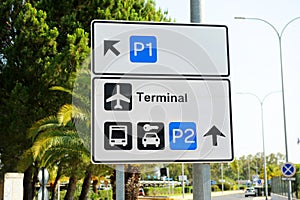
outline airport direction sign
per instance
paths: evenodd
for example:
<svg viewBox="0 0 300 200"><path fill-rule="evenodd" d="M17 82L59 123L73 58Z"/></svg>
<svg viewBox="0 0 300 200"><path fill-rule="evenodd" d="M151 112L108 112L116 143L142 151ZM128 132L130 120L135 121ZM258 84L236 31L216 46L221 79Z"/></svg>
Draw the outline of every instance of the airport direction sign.
<svg viewBox="0 0 300 200"><path fill-rule="evenodd" d="M184 24L137 22L105 21L94 20L92 24L92 123L92 162L97 163L136 163L159 162L221 162L233 160L233 144L229 72L228 30L226 26L217 25Z"/></svg>
<svg viewBox="0 0 300 200"><path fill-rule="evenodd" d="M209 79L167 79L161 78L157 79L147 78L122 78L101 77L93 79L93 97L92 101L93 107L92 113L93 117L93 123L92 154L94 163L133 163L156 162L210 162L231 161L233 158L233 142L231 113L230 84L229 80Z"/></svg>
<svg viewBox="0 0 300 200"><path fill-rule="evenodd" d="M230 73L229 68L228 31L227 27L223 25L182 24L172 23L131 22L117 21L106 21L96 20L92 22L92 46L93 54L92 58L93 66L93 73L99 75L151 75L160 76L164 75L171 76L219 76L228 77Z"/></svg>

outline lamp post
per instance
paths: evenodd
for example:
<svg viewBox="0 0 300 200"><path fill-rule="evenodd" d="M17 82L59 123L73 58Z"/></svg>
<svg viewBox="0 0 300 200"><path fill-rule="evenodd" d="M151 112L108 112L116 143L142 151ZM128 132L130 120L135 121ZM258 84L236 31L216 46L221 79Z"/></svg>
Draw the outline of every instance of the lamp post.
<svg viewBox="0 0 300 200"><path fill-rule="evenodd" d="M289 25L293 22L299 19L300 19L300 17L297 17L291 20L287 23L286 24L280 32L270 23L267 21L263 19L257 18L236 17L235 18L235 19L239 19L254 20L260 21L265 23L268 25L275 31L278 38L280 55L280 60L281 78L281 82L282 98L283 114L284 130L285 146L286 158L286 162L289 162L288 153L287 137L286 124L286 117L285 102L284 87L283 70L282 51L282 37L284 32L288 26ZM289 181L288 198L288 200L292 199L291 198L291 181Z"/></svg>
<svg viewBox="0 0 300 200"><path fill-rule="evenodd" d="M239 170L239 161L237 159L237 166L238 180L238 190L240 190L240 183Z"/></svg>
<svg viewBox="0 0 300 200"><path fill-rule="evenodd" d="M268 199L268 189L267 178L266 161L265 144L264 127L264 122L263 118L264 116L263 109L263 105L266 99L266 98L275 93L279 92L281 91L274 91L265 95L263 99L261 99L255 94L247 92L240 92L236 94L239 94L250 95L256 98L260 104L261 116L261 130L262 134L263 150L264 169L264 178L265 190L265 194L266 200Z"/></svg>

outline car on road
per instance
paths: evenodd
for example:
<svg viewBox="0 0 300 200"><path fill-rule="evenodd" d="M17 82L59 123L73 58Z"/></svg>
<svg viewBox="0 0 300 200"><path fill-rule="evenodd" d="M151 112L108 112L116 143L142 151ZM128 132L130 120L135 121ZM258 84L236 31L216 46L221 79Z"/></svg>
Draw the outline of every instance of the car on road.
<svg viewBox="0 0 300 200"><path fill-rule="evenodd" d="M256 190L253 188L247 188L245 191L245 197L252 196L256 196Z"/></svg>

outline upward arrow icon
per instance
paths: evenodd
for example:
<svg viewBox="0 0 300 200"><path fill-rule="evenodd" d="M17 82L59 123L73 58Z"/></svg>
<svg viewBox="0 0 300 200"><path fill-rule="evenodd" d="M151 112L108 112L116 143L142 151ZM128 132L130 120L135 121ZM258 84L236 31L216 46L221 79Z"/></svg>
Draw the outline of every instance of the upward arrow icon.
<svg viewBox="0 0 300 200"><path fill-rule="evenodd" d="M211 136L212 136L212 140L213 146L218 146L217 136L218 138L218 136L227 137L215 126L213 126L204 136L204 137Z"/></svg>

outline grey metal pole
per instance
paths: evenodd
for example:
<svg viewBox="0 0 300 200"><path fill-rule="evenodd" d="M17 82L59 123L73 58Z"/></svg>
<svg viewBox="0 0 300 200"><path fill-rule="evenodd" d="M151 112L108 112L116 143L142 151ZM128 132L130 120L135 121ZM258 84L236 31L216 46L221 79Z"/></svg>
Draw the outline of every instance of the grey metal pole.
<svg viewBox="0 0 300 200"><path fill-rule="evenodd" d="M268 191L267 174L267 168L266 170L267 166L266 157L265 148L265 144L264 127L264 119L263 106L263 102L265 101L262 101L258 100L260 101L261 113L261 120L262 126L261 124L262 134L263 146L263 150L264 166L264 176L265 192L265 196L266 200L268 199Z"/></svg>
<svg viewBox="0 0 300 200"><path fill-rule="evenodd" d="M286 157L286 162L289 162L288 153L287 135L286 124L286 115L285 102L284 87L283 68L282 49L282 37L284 32L288 25L295 21L296 20L300 19L300 17L297 17L291 20L285 25L280 34L279 33L277 29L270 23L267 21L263 19L257 18L251 18L239 17L235 17L235 19L243 19L256 20L261 21L267 24L275 31L278 38L279 43L280 57L280 62L281 80L282 99L283 116L284 128L285 147ZM291 200L291 181L289 181L288 196L288 200Z"/></svg>
<svg viewBox="0 0 300 200"><path fill-rule="evenodd" d="M45 183L44 185L45 179L45 170L44 172L45 168L42 168L42 182L41 186L42 188L42 200L45 200Z"/></svg>
<svg viewBox="0 0 300 200"><path fill-rule="evenodd" d="M204 0L190 0L190 19L192 23L203 23L204 17Z"/></svg>
<svg viewBox="0 0 300 200"><path fill-rule="evenodd" d="M221 174L222 186L221 184L222 188L222 194L224 191L224 176L223 169L224 171L223 164L222 162L221 164Z"/></svg>
<svg viewBox="0 0 300 200"><path fill-rule="evenodd" d="M254 175L258 175L258 170L257 159L256 161L256 174Z"/></svg>
<svg viewBox="0 0 300 200"><path fill-rule="evenodd" d="M281 92L279 91L274 91L265 95L263 99L262 100L256 95L252 93L246 92L245 93L241 92L236 94L243 94L250 95L256 98L260 104L261 116L261 130L262 134L263 150L264 169L264 178L265 190L265 194L266 200L268 199L268 192L267 175L267 164L266 159L265 146L265 142L264 125L264 118L263 109L263 105L267 97L275 93Z"/></svg>
<svg viewBox="0 0 300 200"><path fill-rule="evenodd" d="M238 190L240 190L240 183L239 170L239 163L237 159L237 164L238 178Z"/></svg>
<svg viewBox="0 0 300 200"><path fill-rule="evenodd" d="M285 144L286 158L286 162L289 162L288 151L287 137L286 126L286 116L285 101L284 88L283 71L282 51L282 36L283 32L289 23L284 27L280 35L277 32L279 41L280 57L281 75L281 79L282 97L283 106L284 124L284 132ZM288 200L291 200L292 196L291 198L292 191L291 180L289 180L288 183Z"/></svg>
<svg viewBox="0 0 300 200"><path fill-rule="evenodd" d="M60 200L60 180L58 180L58 190L57 197L58 195L57 200Z"/></svg>
<svg viewBox="0 0 300 200"><path fill-rule="evenodd" d="M193 199L198 200L210 200L211 198L210 176L210 165L208 164L193 164Z"/></svg>
<svg viewBox="0 0 300 200"><path fill-rule="evenodd" d="M251 181L250 172L250 161L248 156L248 180Z"/></svg>
<svg viewBox="0 0 300 200"><path fill-rule="evenodd" d="M125 200L125 178L124 171L125 167L124 164L116 164L116 199L121 200Z"/></svg>
<svg viewBox="0 0 300 200"><path fill-rule="evenodd" d="M182 199L184 199L185 194L184 187L185 189L184 182L184 163L182 163Z"/></svg>
<svg viewBox="0 0 300 200"><path fill-rule="evenodd" d="M211 198L210 176L210 165L208 164L204 164L194 163L193 166L193 199L198 200L210 200ZM203 14L204 7L204 0L190 0L190 19L192 23L202 23L203 21L204 12Z"/></svg>

